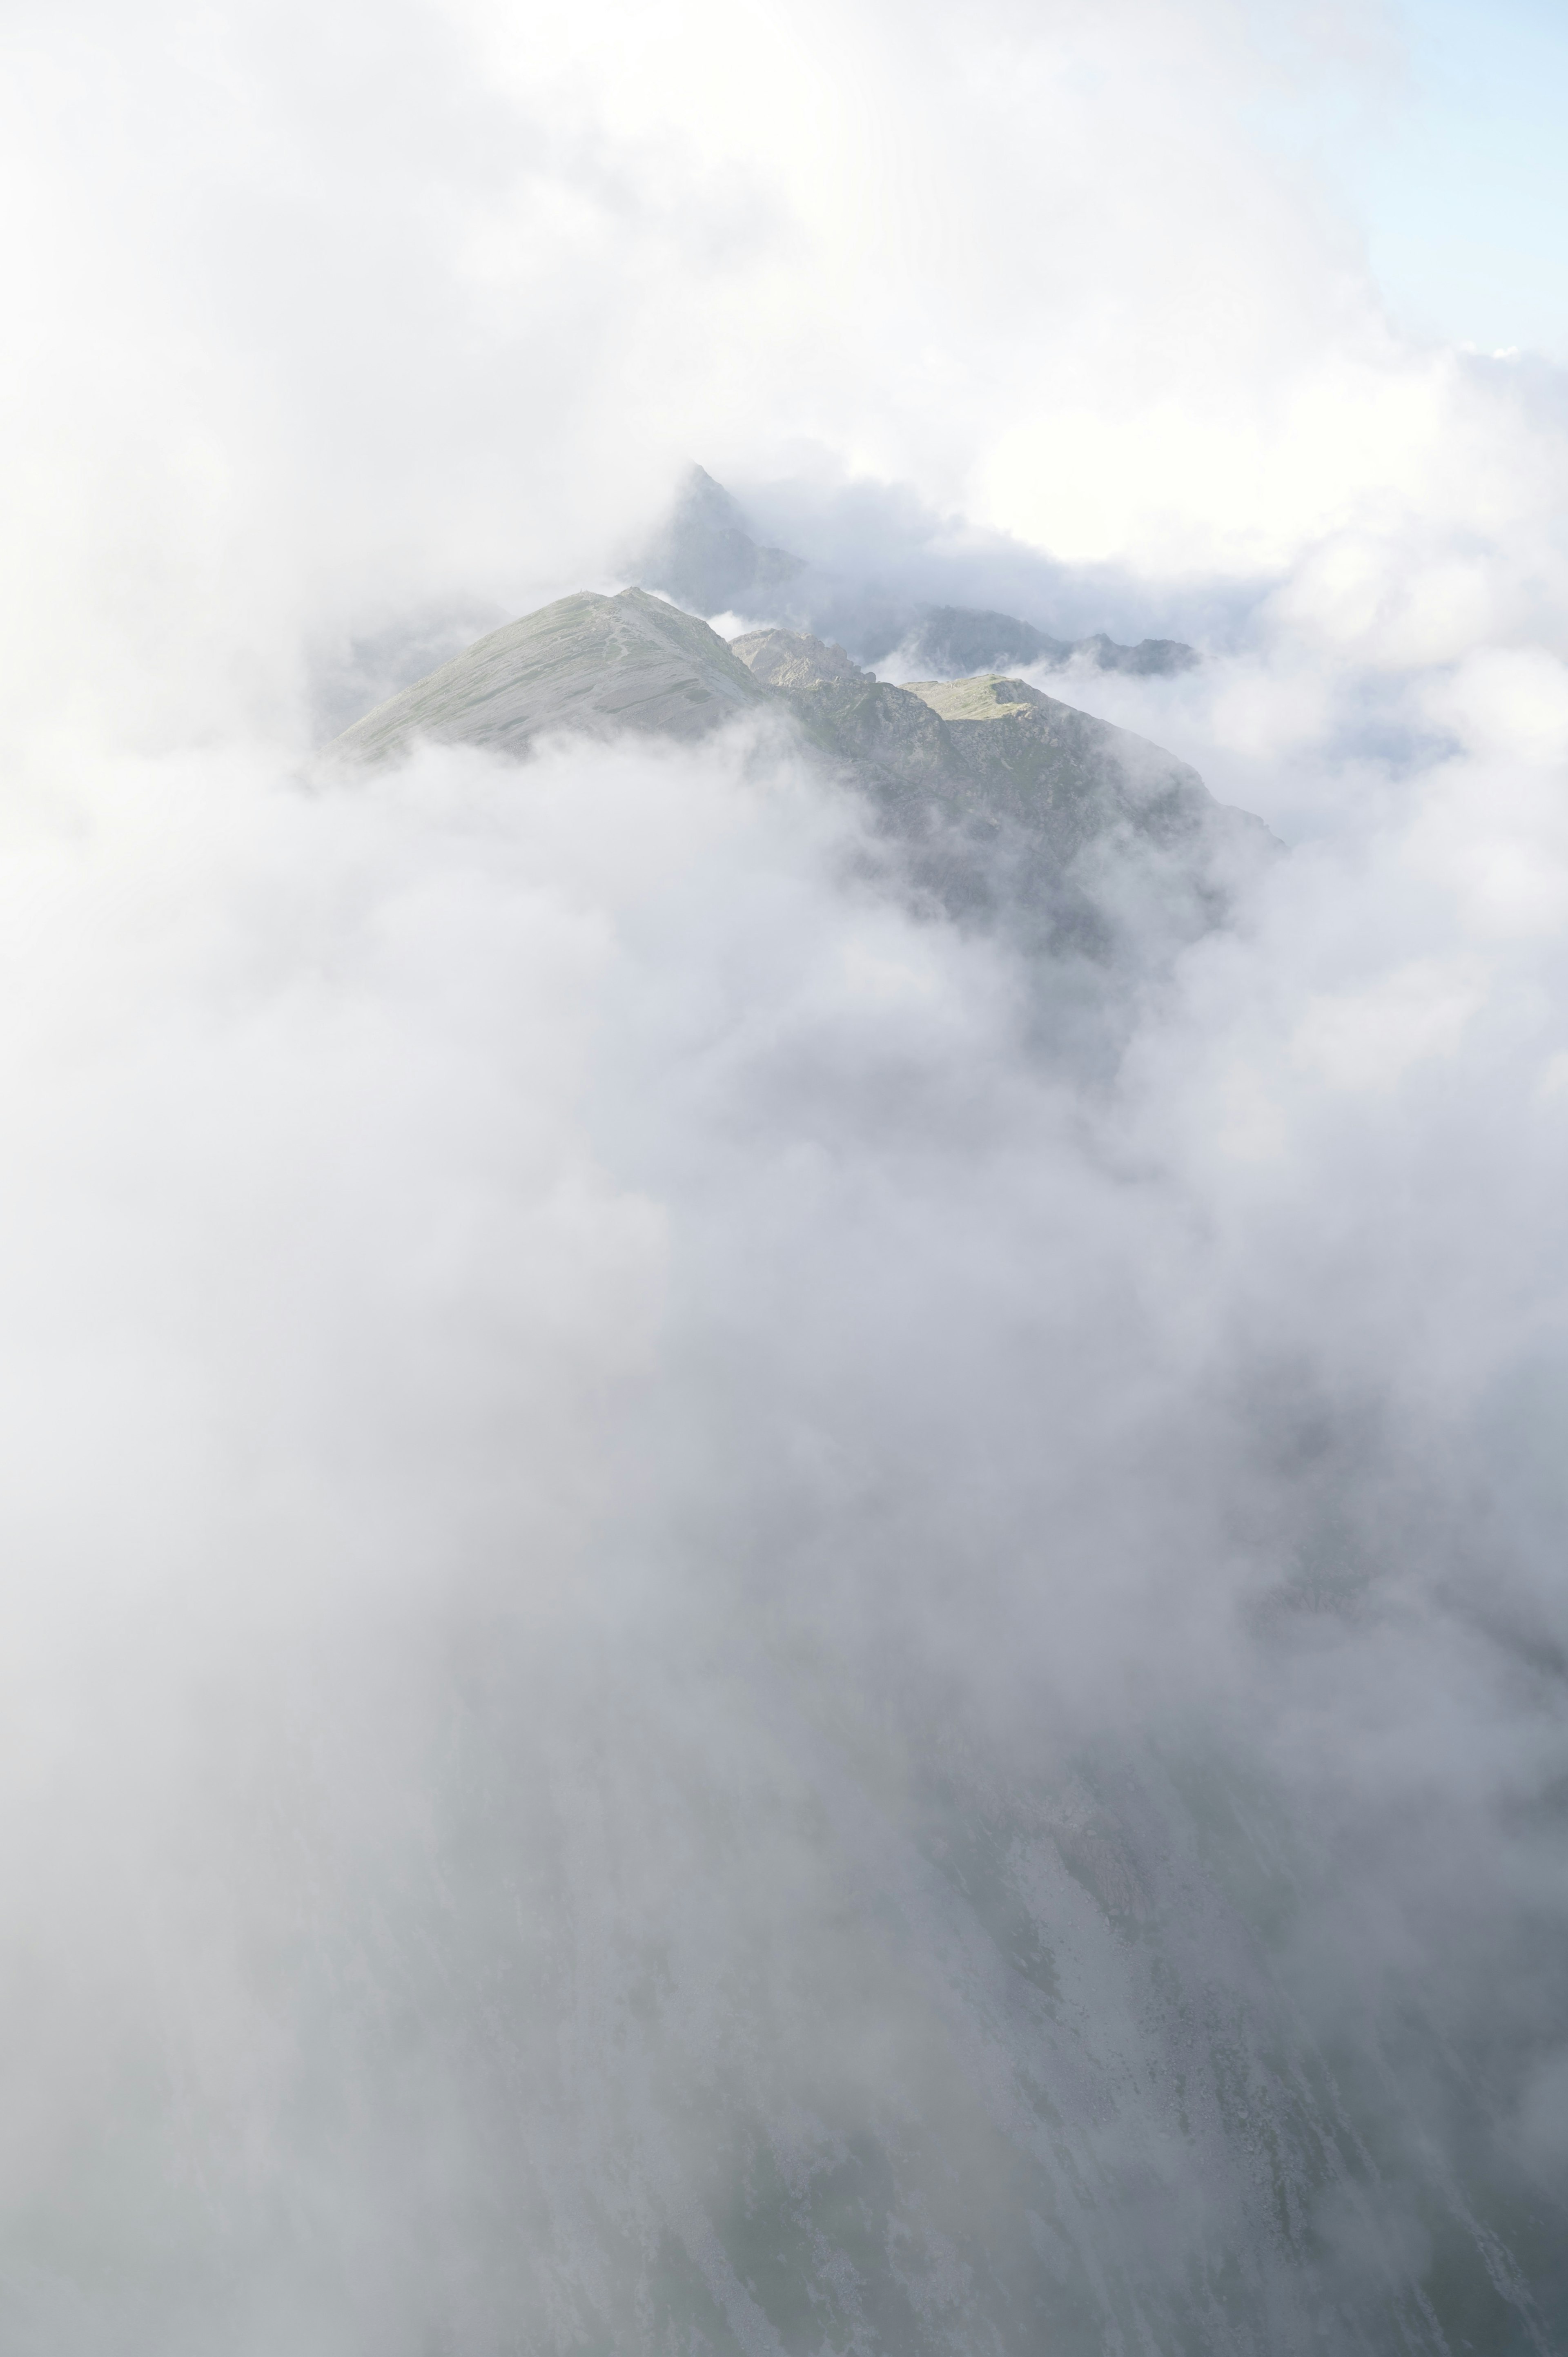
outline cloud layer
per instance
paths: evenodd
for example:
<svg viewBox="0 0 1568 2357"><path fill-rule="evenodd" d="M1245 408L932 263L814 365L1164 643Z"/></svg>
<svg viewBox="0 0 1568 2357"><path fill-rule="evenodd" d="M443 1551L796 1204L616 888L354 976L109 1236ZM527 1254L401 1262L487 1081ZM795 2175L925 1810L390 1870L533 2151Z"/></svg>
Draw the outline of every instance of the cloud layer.
<svg viewBox="0 0 1568 2357"><path fill-rule="evenodd" d="M1509 2348L1560 2341L1563 2052L1562 1435L1568 1179L1561 384L1546 371L1400 345L1322 188L1265 128L1284 70L1367 103L1399 62L1337 17L1141 4L1107 9L600 11L590 24L478 6L343 12L14 10L5 217L13 293L0 1056L5 1072L5 1975L26 2045L1 2145L9 2342L40 2352L668 2347L1175 2346ZM442 644L464 616L613 579L690 454L749 492L769 531L942 596L1084 566L1082 627L1191 627L1214 659L1180 680L1074 680L1066 694L1164 742L1296 845L1244 912L1137 999L1115 1078L1085 1089L1040 1049L1038 974L870 888L853 804L744 740L693 754L557 747L522 771L450 749L349 790L308 771L311 676L370 677L354 643Z"/></svg>

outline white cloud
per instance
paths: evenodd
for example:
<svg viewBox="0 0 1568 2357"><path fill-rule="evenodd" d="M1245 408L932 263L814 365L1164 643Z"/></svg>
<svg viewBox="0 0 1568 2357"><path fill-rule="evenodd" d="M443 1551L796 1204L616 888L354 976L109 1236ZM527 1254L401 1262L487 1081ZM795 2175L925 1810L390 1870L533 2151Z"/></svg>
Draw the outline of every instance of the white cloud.
<svg viewBox="0 0 1568 2357"><path fill-rule="evenodd" d="M1044 1816L1015 1838L1066 1925L1058 2093L1105 2186L1144 2185L1170 2243L1061 2198L1094 2263L1181 2266L1208 2233L1263 2248L1256 2180L1226 2136L1180 2142L1158 2020L1083 1879L1141 1906L1139 1873L1063 1760L1203 1731L1244 1799L1283 1824L1275 1972L1328 2045L1414 2000L1542 2153L1563 2030L1537 1943L1560 1940L1560 1419L1565 1286L1563 401L1553 376L1402 343L1328 196L1267 129L1293 29L1327 90L1374 103L1389 63L1344 16L1189 6L516 11L470 6L14 9L0 226L10 270L0 896L0 1398L5 1403L4 1913L15 2009L29 2022L0 2170L38 2260L9 2276L18 2345L57 2352L488 2347L548 2295L556 2341L620 2330L589 2189L632 2252L708 2216L739 2168L690 2091L765 2109L804 2175L818 2124L932 2094L978 2206L1001 2216L1024 2128L1001 2001L931 1894L930 1778L990 1811L1017 1772ZM722 745L700 755L558 748L524 771L449 749L347 791L302 782L308 660L352 637L607 579L688 455L761 481L815 454L797 510L925 587L1045 564L979 529L1122 561L1079 591L1210 618L1227 646L1181 679L1073 676L1065 693L1166 743L1298 845L1240 916L1150 994L1115 1084L1081 1091L1038 1052L1028 982L1003 952L871 892L843 805ZM1405 2170L1495 2164L1402 2047ZM1426 2247L1399 2207L1325 2206L1359 2299L1364 2240L1408 2272ZM1179 1918L1227 1989L1251 1972Z"/></svg>

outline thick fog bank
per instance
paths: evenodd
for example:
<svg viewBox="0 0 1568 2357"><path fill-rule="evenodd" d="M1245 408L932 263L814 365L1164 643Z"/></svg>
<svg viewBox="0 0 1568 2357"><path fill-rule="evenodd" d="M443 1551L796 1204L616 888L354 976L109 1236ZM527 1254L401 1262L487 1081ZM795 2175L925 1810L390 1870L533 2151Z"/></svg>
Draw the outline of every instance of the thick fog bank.
<svg viewBox="0 0 1568 2357"><path fill-rule="evenodd" d="M1565 2116L1563 1480L1567 1107L1554 817L1498 922L1496 776L1473 756L1380 837L1299 852L1146 997L1115 1082L1079 1087L1039 1044L1039 971L875 887L852 805L735 741L699 753L564 748L521 770L449 750L356 788L306 786L254 754L59 773L5 859L6 1612L5 1944L17 2048L5 2130L5 2339L19 2352L373 2351L1541 2348L1560 2345Z"/></svg>
<svg viewBox="0 0 1568 2357"><path fill-rule="evenodd" d="M1439 350L1391 318L1334 160L1398 103L1399 28L1376 12L1164 0L532 10L486 0L337 7L14 0L2 34L6 571L0 648L0 1986L10 2060L0 2131L0 2349L21 2357L1382 2357L1568 2348L1564 1417L1568 1410L1568 691L1562 375L1525 356ZM1177 677L1041 673L1041 687L1152 737L1291 845L1220 930L1104 969L938 915L846 797L760 737L678 751L559 746L516 768L449 748L353 785L306 774L304 748L494 622L623 576L694 457L738 491L763 538L915 603L993 605L1063 632L1190 637L1207 660Z"/></svg>

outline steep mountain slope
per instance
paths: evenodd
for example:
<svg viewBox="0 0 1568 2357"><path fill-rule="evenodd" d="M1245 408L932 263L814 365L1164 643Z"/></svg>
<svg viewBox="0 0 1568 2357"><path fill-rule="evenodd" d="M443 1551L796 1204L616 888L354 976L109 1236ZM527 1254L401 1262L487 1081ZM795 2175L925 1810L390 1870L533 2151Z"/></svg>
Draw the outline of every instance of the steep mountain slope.
<svg viewBox="0 0 1568 2357"><path fill-rule="evenodd" d="M627 728L691 739L766 699L765 693L716 634L664 600L632 587L613 597L586 593L568 597L487 636L460 656L371 711L336 739L336 751L373 760L393 755L418 736L522 753L538 736L560 729L605 735Z"/></svg>
<svg viewBox="0 0 1568 2357"><path fill-rule="evenodd" d="M1196 846L1213 827L1261 830L1258 823L1213 802L1197 772L1148 741L1046 695L1021 681L991 675L957 681L912 683L908 692L941 716L964 768L983 789L988 807L1041 833L1064 865L1107 827L1121 826L1174 850Z"/></svg>
<svg viewBox="0 0 1568 2357"><path fill-rule="evenodd" d="M843 650L805 635L775 629L744 635L732 642L732 651L760 681L787 698L813 736L850 761L891 783L929 784L993 824L1010 820L1042 836L1064 864L1109 827L1134 831L1173 849L1194 846L1211 830L1256 843L1267 839L1259 821L1213 802L1197 773L1147 740L1000 674L890 686L854 664Z"/></svg>
<svg viewBox="0 0 1568 2357"><path fill-rule="evenodd" d="M802 634L772 630L738 637L732 651L793 708L810 739L843 765L872 797L886 831L907 845L913 878L953 916L1001 925L1030 945L1129 968L1147 965L1225 916L1234 896L1280 847L1255 817L1214 802L1196 772L1157 746L1014 681L996 677L900 687L877 682L836 648Z"/></svg>

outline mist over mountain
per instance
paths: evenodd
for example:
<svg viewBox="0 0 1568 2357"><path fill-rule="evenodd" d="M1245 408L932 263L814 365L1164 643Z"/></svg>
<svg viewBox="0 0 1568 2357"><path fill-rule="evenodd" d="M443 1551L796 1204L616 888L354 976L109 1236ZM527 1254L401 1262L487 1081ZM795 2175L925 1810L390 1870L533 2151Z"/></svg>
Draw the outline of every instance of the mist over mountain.
<svg viewBox="0 0 1568 2357"><path fill-rule="evenodd" d="M785 550L757 544L739 503L701 467L692 468L667 522L633 567L647 585L706 617L723 614L796 626L838 642L868 665L898 653L908 666L926 666L946 677L1024 662L1055 670L1071 666L1147 674L1178 673L1198 660L1191 647L1167 639L1145 639L1133 646L1119 645L1101 630L1074 641L1057 638L1012 615L977 608L918 602L869 578L812 565Z"/></svg>
<svg viewBox="0 0 1568 2357"><path fill-rule="evenodd" d="M1407 106L1453 14L1131 0L517 9L510 0L14 3L0 38L7 344L0 671L0 2353L42 2357L1568 2357L1568 380L1550 356L1406 329L1347 180ZM1445 191L1468 235L1476 191L1444 150Z"/></svg>
<svg viewBox="0 0 1568 2357"><path fill-rule="evenodd" d="M1448 1633L1510 1597L1487 1646L1527 1726L1554 1689L1549 1605L1521 1526L1502 1552L1486 1443L1450 1433L1440 1465L1425 1412L1309 1370L1325 1345L1264 1321L1187 1371L1167 1252L1210 1265L1126 1125L1183 963L1207 944L1233 985L1283 862L1272 835L1156 745L998 673L893 685L811 633L771 626L725 639L661 597L578 593L505 627L360 719L330 750L334 793L429 774L440 750L483 759L496 813L537 805L585 847L604 823L597 780L614 779L618 814L590 868L641 845L615 890L636 936L668 895L674 923L709 925L683 879L694 856L747 897L755 855L682 845L694 761L780 864L760 888L809 891L759 964L761 1038L681 1091L629 1165L693 1191L684 1283L704 1297L671 1430L631 1411L610 1552L675 1544L667 1571L535 1665L490 1621L465 1669L464 1752L441 1806L525 1905L523 1948L455 1922L442 1947L455 1987L420 1997L439 2083L461 2087L467 2287L431 2308L467 2338L520 2329L529 2346L671 2349L1497 2351L1554 2349L1568 2217L1541 2133L1503 2130L1558 2035L1546 1914L1500 1893L1560 1817L1545 1791L1485 1865L1459 1817L1403 1819L1392 1929L1380 1796L1296 1756L1303 1717L1413 1744L1456 1673ZM770 965L796 931L871 986L833 985L832 1021L776 993ZM409 1970L408 1926L377 1931L378 1976ZM670 989L668 939L632 991Z"/></svg>
<svg viewBox="0 0 1568 2357"><path fill-rule="evenodd" d="M495 632L357 720L328 749L334 759L378 762L404 754L422 738L474 745L520 759L560 734L612 737L620 731L689 743L748 719L776 759L789 753L850 790L865 804L878 838L872 862L908 902L1049 957L1049 984L1038 992L1041 1021L1064 1049L1103 1058L1117 1000L1227 915L1278 845L1259 821L1215 803L1195 772L1154 744L1051 698L1022 681L986 674L953 684L881 683L839 647L778 628L738 635L732 643L664 599L635 587L612 597L581 592Z"/></svg>

